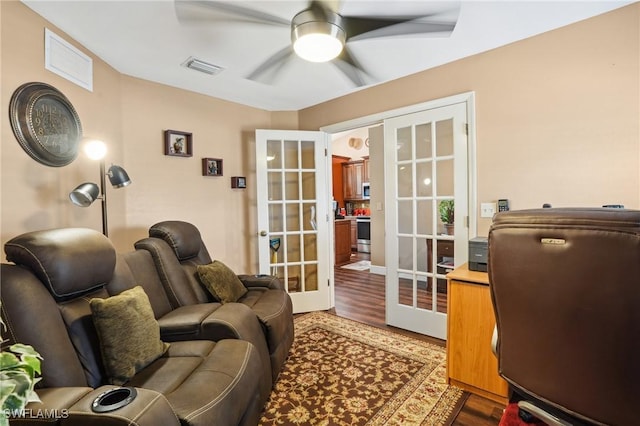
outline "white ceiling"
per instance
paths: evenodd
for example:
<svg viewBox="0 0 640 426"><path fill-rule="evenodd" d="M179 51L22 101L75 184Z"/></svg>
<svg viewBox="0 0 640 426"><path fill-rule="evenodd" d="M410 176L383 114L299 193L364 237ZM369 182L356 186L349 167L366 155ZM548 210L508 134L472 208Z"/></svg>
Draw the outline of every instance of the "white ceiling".
<svg viewBox="0 0 640 426"><path fill-rule="evenodd" d="M349 42L350 49L370 75L366 78L369 86L356 87L330 63L320 64L310 63L296 57L280 68L270 85L250 80L245 77L271 55L291 43L289 27L243 21L211 8L196 9L198 20L178 20L173 0L119 1L95 1L21 0L29 7L68 34L121 73L271 111L302 109L373 85L392 80L579 21L628 4L633 1L448 1L342 0L339 11L346 16L388 16L410 14L434 14L447 19L459 12L458 24L452 34L445 38L421 35L371 39ZM237 1L233 4L265 12L289 20L308 5L308 1ZM221 66L225 70L213 77L180 66L190 56Z"/></svg>

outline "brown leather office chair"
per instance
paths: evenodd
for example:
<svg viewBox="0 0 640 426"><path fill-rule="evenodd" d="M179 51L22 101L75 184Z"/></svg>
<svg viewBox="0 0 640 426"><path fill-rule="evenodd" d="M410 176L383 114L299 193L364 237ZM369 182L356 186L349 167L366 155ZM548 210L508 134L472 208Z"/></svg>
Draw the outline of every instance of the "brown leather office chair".
<svg viewBox="0 0 640 426"><path fill-rule="evenodd" d="M489 234L489 279L497 326L497 354L499 361L499 373L510 385L515 400L522 399L520 406L551 424L590 424L625 425L640 424L640 416L636 410L640 393L640 211L617 209L538 209L500 213L495 216Z"/></svg>

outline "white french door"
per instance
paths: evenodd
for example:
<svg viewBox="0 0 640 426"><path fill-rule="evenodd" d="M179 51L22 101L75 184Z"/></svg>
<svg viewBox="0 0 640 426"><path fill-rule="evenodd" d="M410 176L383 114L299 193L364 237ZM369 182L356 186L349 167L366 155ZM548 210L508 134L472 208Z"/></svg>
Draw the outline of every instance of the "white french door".
<svg viewBox="0 0 640 426"><path fill-rule="evenodd" d="M329 254L330 228L328 209L329 201L327 171L327 158L328 134L320 132L272 130L256 130L256 156L259 265L260 273L276 275L281 278L292 298L294 313L328 309L330 305L329 271L331 267Z"/></svg>
<svg viewBox="0 0 640 426"><path fill-rule="evenodd" d="M467 104L463 102L384 120L385 136L385 189L386 219L385 262L387 267L386 280L386 308L387 324L446 340L447 287L445 273L467 261L468 226L464 223L468 215ZM441 202L455 201L454 231L449 235L440 217L439 210Z"/></svg>

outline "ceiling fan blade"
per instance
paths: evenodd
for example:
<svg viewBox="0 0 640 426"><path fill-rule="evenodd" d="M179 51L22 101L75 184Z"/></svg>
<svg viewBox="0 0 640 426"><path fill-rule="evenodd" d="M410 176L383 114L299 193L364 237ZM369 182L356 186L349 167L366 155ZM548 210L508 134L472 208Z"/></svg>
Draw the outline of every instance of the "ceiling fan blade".
<svg viewBox="0 0 640 426"><path fill-rule="evenodd" d="M366 84L362 77L362 74L367 74L359 63L354 58L347 47L346 45L338 57L331 62L357 87L365 86Z"/></svg>
<svg viewBox="0 0 640 426"><path fill-rule="evenodd" d="M265 82L264 76L271 70L274 71L269 75L273 75L295 54L291 46L287 46L268 58L246 77L248 79L261 82Z"/></svg>
<svg viewBox="0 0 640 426"><path fill-rule="evenodd" d="M203 0L175 0L174 3L177 17L179 21L192 21L210 22L214 20L232 20L282 26L290 26L290 21L275 15L241 6L237 3ZM215 13L221 13L218 17Z"/></svg>
<svg viewBox="0 0 640 426"><path fill-rule="evenodd" d="M432 22L421 20L427 17L379 18L343 17L343 22L347 35L347 41L354 40L352 41L372 38L416 34L441 33L446 36L450 34L456 26L456 22Z"/></svg>

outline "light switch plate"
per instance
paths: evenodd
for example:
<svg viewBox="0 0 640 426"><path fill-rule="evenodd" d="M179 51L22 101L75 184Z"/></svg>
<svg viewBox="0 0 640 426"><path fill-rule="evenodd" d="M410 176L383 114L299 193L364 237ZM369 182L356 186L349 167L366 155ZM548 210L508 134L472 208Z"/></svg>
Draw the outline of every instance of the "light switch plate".
<svg viewBox="0 0 640 426"><path fill-rule="evenodd" d="M496 203L481 203L481 217L486 218L492 218L496 212Z"/></svg>

